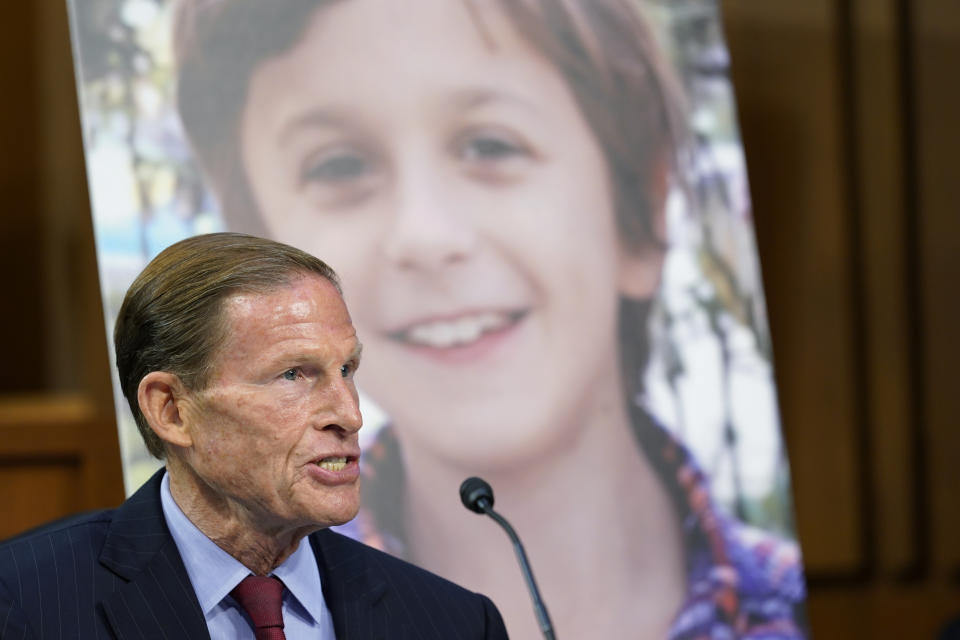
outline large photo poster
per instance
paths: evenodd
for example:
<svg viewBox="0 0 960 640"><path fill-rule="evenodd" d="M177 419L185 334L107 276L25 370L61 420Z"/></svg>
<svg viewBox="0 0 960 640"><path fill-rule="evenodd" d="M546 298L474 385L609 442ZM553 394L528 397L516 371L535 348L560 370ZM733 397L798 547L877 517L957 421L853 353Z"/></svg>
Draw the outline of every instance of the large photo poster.
<svg viewBox="0 0 960 640"><path fill-rule="evenodd" d="M789 473L781 432L746 174L717 0L68 0L107 331L133 278L162 248L191 235L227 229L269 237L307 250L336 269L365 354L357 380L363 397L363 508L341 531L491 596L503 614L512 638L540 636L504 533L462 508L456 488L469 475L485 476L496 492L496 506L522 534L559 637L805 637L803 572L792 521ZM120 393L115 393L126 486L130 493L164 463L150 456Z"/></svg>

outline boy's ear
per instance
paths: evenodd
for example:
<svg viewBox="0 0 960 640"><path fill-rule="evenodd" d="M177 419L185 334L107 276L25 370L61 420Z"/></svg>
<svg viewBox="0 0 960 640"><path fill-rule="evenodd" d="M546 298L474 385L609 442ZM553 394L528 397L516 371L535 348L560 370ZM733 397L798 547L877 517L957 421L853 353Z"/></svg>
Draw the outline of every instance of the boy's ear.
<svg viewBox="0 0 960 640"><path fill-rule="evenodd" d="M181 412L183 399L187 390L177 375L161 371L153 371L144 376L138 386L138 404L151 429L166 443L180 447L189 447L193 442Z"/></svg>
<svg viewBox="0 0 960 640"><path fill-rule="evenodd" d="M625 248L620 250L618 273L618 290L622 297L638 300L648 299L653 296L659 286L665 252L662 248L655 246L649 246L642 248L629 249Z"/></svg>
<svg viewBox="0 0 960 640"><path fill-rule="evenodd" d="M666 249L666 205L670 187L670 153L663 152L658 155L658 161L654 164L652 174L646 178L650 212L650 227L653 237L639 246L633 246L628 242L622 242L619 249L618 288L623 297L635 299L646 299L651 297L659 286Z"/></svg>

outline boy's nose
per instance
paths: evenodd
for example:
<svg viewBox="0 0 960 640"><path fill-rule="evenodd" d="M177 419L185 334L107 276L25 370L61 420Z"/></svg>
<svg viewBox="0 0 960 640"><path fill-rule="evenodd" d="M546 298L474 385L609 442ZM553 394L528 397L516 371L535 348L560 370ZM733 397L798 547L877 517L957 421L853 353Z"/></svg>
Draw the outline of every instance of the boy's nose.
<svg viewBox="0 0 960 640"><path fill-rule="evenodd" d="M385 255L396 267L407 270L426 270L440 269L462 262L470 256L476 244L475 228L464 212L463 203L459 206L448 185L442 184L442 178L421 175L420 179L408 179L400 183L394 202L393 223L387 232L384 243Z"/></svg>

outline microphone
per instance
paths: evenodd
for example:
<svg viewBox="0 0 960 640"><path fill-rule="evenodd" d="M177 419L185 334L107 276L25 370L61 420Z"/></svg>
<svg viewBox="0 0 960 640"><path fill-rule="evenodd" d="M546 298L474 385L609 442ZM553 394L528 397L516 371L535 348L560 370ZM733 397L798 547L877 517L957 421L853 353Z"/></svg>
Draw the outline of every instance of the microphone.
<svg viewBox="0 0 960 640"><path fill-rule="evenodd" d="M486 481L478 477L470 477L463 481L460 487L460 495L463 505L470 510L480 514L486 514L496 521L506 532L513 544L516 556L528 587L538 621L545 640L555 640L552 624L534 579L531 568L520 539L508 521L493 509L494 499L492 488Z"/></svg>

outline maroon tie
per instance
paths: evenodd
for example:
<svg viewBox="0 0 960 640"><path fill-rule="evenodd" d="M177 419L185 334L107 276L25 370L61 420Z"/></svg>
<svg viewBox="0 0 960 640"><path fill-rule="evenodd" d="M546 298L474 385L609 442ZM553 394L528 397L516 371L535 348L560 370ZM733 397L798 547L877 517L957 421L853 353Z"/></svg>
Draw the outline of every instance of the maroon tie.
<svg viewBox="0 0 960 640"><path fill-rule="evenodd" d="M247 613L253 622L256 640L285 640L282 615L282 594L285 586L277 577L251 576L244 579L231 591L232 595Z"/></svg>

